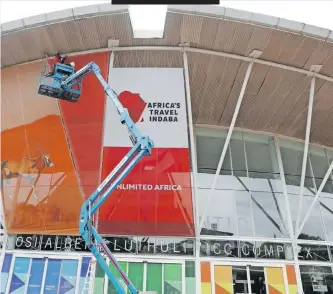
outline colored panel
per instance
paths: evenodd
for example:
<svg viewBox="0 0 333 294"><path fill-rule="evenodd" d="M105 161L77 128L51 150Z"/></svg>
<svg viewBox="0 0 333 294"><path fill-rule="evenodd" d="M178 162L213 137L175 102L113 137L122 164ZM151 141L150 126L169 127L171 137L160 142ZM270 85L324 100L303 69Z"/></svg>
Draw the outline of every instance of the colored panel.
<svg viewBox="0 0 333 294"><path fill-rule="evenodd" d="M288 282L289 294L297 294L298 290L297 286L297 282L295 270L294 265L288 264L290 265L286 265L286 270Z"/></svg>
<svg viewBox="0 0 333 294"><path fill-rule="evenodd" d="M195 294L196 292L196 288L195 269L195 262L193 261L185 261L185 280L186 294Z"/></svg>
<svg viewBox="0 0 333 294"><path fill-rule="evenodd" d="M285 288L284 281L283 272L282 268L278 267L266 267L266 273L267 281L266 281L269 288L269 293L276 294L285 294Z"/></svg>
<svg viewBox="0 0 333 294"><path fill-rule="evenodd" d="M84 78L82 89L82 93L78 103L69 103L65 101L58 101L61 111L65 129L70 143L70 147L83 191L86 198L94 191L100 182L101 170L101 156L102 148L103 128L105 97L104 88L95 76L92 74ZM78 69L93 61L100 67L103 78L107 81L109 62L109 52L97 53L70 57L69 61L74 61L76 69Z"/></svg>
<svg viewBox="0 0 333 294"><path fill-rule="evenodd" d="M136 288L137 289L142 291L143 287L143 274L144 268L143 263L129 263L128 266L128 276L131 281ZM127 290L127 294L132 294L128 291L130 290Z"/></svg>
<svg viewBox="0 0 333 294"><path fill-rule="evenodd" d="M45 259L43 259L33 258L32 260L30 272L30 278L29 280L27 294L40 294L42 285L43 275L45 263Z"/></svg>
<svg viewBox="0 0 333 294"><path fill-rule="evenodd" d="M44 62L38 62L30 64L2 69L1 86L2 102L1 114L2 118L1 133L1 148L3 189L2 194L4 206L6 226L8 233L41 234L49 233L74 235L78 233L78 220L83 198L69 150L60 114L57 100L49 97L38 95L39 77ZM66 194L66 201L63 200Z"/></svg>
<svg viewBox="0 0 333 294"><path fill-rule="evenodd" d="M146 290L149 291L157 291L157 293L162 293L162 264L156 264L148 263L147 266L147 271Z"/></svg>
<svg viewBox="0 0 333 294"><path fill-rule="evenodd" d="M110 263L109 267L114 276L115 276L122 287L126 292L126 285L122 279L121 280L120 274L116 271L115 267L111 264ZM112 283L110 279L108 282L108 294L116 294L118 293ZM120 266L123 270L126 274L127 272L127 262L118 262Z"/></svg>
<svg viewBox="0 0 333 294"><path fill-rule="evenodd" d="M232 294L233 292L232 268L232 266L221 266L219 265L214 267L215 291L216 294Z"/></svg>
<svg viewBox="0 0 333 294"><path fill-rule="evenodd" d="M210 283L211 282L211 278L210 263L208 262L201 262L201 282L206 282Z"/></svg>
<svg viewBox="0 0 333 294"><path fill-rule="evenodd" d="M182 292L182 265L180 264L164 264L164 293L167 294L181 294Z"/></svg>
<svg viewBox="0 0 333 294"><path fill-rule="evenodd" d="M83 257L82 259L82 263L80 273L79 289L78 293L83 293L84 284L86 279L86 276L88 271L89 265L91 258L89 257Z"/></svg>
<svg viewBox="0 0 333 294"><path fill-rule="evenodd" d="M62 263L61 268L60 279L59 294L74 294L75 292L76 278L77 274L78 262L77 260L63 260Z"/></svg>
<svg viewBox="0 0 333 294"><path fill-rule="evenodd" d="M96 263L96 271L94 285L94 294L97 294L104 293L104 283L105 273L103 269L102 269L98 263Z"/></svg>
<svg viewBox="0 0 333 294"><path fill-rule="evenodd" d="M44 293L51 294L58 294L58 290L60 277L61 261L62 260L50 259L49 258L48 263L47 270L44 288Z"/></svg>
<svg viewBox="0 0 333 294"><path fill-rule="evenodd" d="M201 293L204 294L211 294L212 288L211 282L211 278L210 263L208 262L201 262Z"/></svg>
<svg viewBox="0 0 333 294"><path fill-rule="evenodd" d="M30 258L23 258L19 257L15 259L15 261L14 268L12 276L11 281L9 292L9 293L16 294L24 294L25 292L27 282L30 263Z"/></svg>
<svg viewBox="0 0 333 294"><path fill-rule="evenodd" d="M13 255L11 254L5 254L5 255L1 271L1 276L0 283L1 281L0 288L0 293L3 294L4 294L7 286L9 274L11 264Z"/></svg>
<svg viewBox="0 0 333 294"><path fill-rule="evenodd" d="M100 209L99 229L101 233L109 234L189 236L194 236L193 214L192 203L189 152L183 70L178 68L113 68L110 72L109 81L113 88L119 95L119 99L128 110L136 126L144 135L148 135L154 142L151 156L145 157L135 166ZM121 124L118 113L109 98L106 102L103 148L103 165L102 178L106 177L116 166L132 147L128 134Z"/></svg>

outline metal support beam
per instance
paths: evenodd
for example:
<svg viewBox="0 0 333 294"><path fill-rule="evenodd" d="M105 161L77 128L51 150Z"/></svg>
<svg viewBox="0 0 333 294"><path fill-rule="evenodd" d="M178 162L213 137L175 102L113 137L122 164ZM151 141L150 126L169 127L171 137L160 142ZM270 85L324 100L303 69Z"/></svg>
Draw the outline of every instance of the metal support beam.
<svg viewBox="0 0 333 294"><path fill-rule="evenodd" d="M327 171L315 196L302 222L295 236L297 238L302 231L306 222L308 219L310 215L312 210L318 199L327 181L327 180L331 173L333 169L333 160Z"/></svg>
<svg viewBox="0 0 333 294"><path fill-rule="evenodd" d="M314 97L315 81L315 76L313 76L311 80L310 90L309 97L308 110L307 119L306 130L304 146L303 158L301 174L300 188L299 199L297 215L296 224L296 231L299 227L299 225L302 208L302 203L304 191L304 187L305 177L307 165L308 151L309 141L311 130L311 125L312 113Z"/></svg>
<svg viewBox="0 0 333 294"><path fill-rule="evenodd" d="M229 144L231 137L240 108L245 92L246 87L251 73L255 57L258 55L256 53L256 56L253 56L251 61L248 66L244 79L240 93L237 102L235 109L225 142L220 158L215 175L213 181L208 198L206 205L200 224L200 229L202 228L204 221L206 215L211 201L212 195L216 185L218 177L220 173Z"/></svg>
<svg viewBox="0 0 333 294"><path fill-rule="evenodd" d="M197 185L197 157L195 136L193 120L192 119L192 112L191 97L189 73L188 61L188 57L185 49L183 53L184 72L186 96L187 110L189 130L190 142L191 161L192 167L192 180L193 178L192 187L192 202L193 210L196 241L195 250L196 250L195 261L196 288L196 294L201 294L201 279L200 250L200 233L199 220L198 205L199 201Z"/></svg>
<svg viewBox="0 0 333 294"><path fill-rule="evenodd" d="M276 136L274 139L279 170L280 177L283 189L283 193L285 205L287 212L287 222L289 234L291 239L295 265L295 271L297 283L298 293L303 293L303 287L302 285L300 269L298 259L298 250L297 239L295 236L293 227L291 214L290 205L288 197L288 193L285 179L285 175L280 148L278 140Z"/></svg>

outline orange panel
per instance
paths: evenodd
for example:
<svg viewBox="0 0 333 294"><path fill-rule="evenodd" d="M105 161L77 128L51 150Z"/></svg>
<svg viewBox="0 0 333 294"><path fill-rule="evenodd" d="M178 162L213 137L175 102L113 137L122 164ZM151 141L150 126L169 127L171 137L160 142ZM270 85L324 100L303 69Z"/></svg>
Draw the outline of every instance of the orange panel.
<svg viewBox="0 0 333 294"><path fill-rule="evenodd" d="M283 269L280 267L266 267L266 273L267 279L266 283L268 284L269 288L269 292L272 294L285 294L285 287L283 273Z"/></svg>
<svg viewBox="0 0 333 294"><path fill-rule="evenodd" d="M209 282L210 284L211 280L211 275L210 266L210 262L201 262L201 282L206 282L204 283Z"/></svg>
<svg viewBox="0 0 333 294"><path fill-rule="evenodd" d="M233 292L232 268L232 266L228 265L227 265L216 265L214 268L215 290L215 294L232 294Z"/></svg>
<svg viewBox="0 0 333 294"><path fill-rule="evenodd" d="M78 234L78 222L80 209L83 202L83 198L68 147L56 99L38 95L39 75L43 63L39 62L31 64L9 68L2 71L2 107L1 111L2 119L1 139L2 179L2 192L7 229L9 233L32 234Z"/></svg>
<svg viewBox="0 0 333 294"><path fill-rule="evenodd" d="M296 285L297 283L296 275L294 265L286 265L286 269L288 281L288 284L292 284Z"/></svg>

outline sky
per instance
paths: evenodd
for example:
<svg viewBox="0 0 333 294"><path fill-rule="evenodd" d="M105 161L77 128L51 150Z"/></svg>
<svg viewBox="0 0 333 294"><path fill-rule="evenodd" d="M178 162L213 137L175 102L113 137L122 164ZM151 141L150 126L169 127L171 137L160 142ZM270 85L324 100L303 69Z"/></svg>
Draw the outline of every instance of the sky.
<svg viewBox="0 0 333 294"><path fill-rule="evenodd" d="M328 29L333 30L333 19L332 15L333 7L333 1L299 1L290 1L286 0L272 1L263 0L259 1L235 1L225 1L221 0L220 5L227 7L259 13L288 19ZM1 23L19 19L25 17L74 7L105 3L110 3L110 0L98 1L99 0L91 1L84 0L70 1L63 0L51 1L30 1L0 0L1 6ZM143 12L142 18L144 21L145 15Z"/></svg>

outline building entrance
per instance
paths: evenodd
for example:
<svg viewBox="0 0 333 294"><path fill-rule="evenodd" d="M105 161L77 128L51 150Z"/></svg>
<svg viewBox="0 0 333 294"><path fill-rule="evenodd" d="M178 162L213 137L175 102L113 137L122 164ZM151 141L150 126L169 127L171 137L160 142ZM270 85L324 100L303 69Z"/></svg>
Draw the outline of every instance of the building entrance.
<svg viewBox="0 0 333 294"><path fill-rule="evenodd" d="M213 264L213 289L212 293L219 294L285 294L290 293L287 288L288 286L286 269L284 265L277 266L275 265L265 265L257 264L259 265L232 264L228 265L222 264Z"/></svg>

